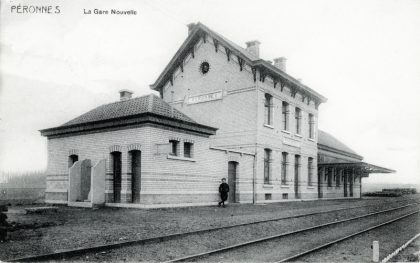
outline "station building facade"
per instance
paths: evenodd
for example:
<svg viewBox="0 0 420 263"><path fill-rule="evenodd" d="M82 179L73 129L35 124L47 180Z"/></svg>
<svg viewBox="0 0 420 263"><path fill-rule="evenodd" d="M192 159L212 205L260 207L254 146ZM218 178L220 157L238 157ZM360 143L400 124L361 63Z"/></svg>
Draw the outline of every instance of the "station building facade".
<svg viewBox="0 0 420 263"><path fill-rule="evenodd" d="M99 202L111 206L148 207L216 204L219 198L217 190L221 178L227 178L231 190L229 201L241 203L257 203L326 198L360 198L362 178L373 172L388 173L392 170L364 163L362 157L328 133L318 130L318 109L320 104L326 102L326 98L286 73L286 58L274 58L274 64L259 57L259 41L246 42L247 48L240 47L202 24L198 23L188 25L188 37L151 87L161 96L154 95L132 98L132 92L125 90L120 91L120 101L98 107L58 127L42 130L41 134L48 138L48 159L46 201L53 203L78 203L92 200L95 195L99 195ZM97 180L103 182L103 186L95 190Z"/></svg>

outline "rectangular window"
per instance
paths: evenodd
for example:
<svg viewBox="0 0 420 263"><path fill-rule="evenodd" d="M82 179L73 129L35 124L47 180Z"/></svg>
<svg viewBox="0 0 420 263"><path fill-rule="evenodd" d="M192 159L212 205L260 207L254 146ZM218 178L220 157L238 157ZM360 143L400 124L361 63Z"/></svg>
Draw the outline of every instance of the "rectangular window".
<svg viewBox="0 0 420 263"><path fill-rule="evenodd" d="M282 199L288 199L288 193L283 193L282 195Z"/></svg>
<svg viewBox="0 0 420 263"><path fill-rule="evenodd" d="M308 125L309 123L309 138L313 139L314 137L314 124L315 126L314 118L313 114L309 114Z"/></svg>
<svg viewBox="0 0 420 263"><path fill-rule="evenodd" d="M281 184L286 185L287 183L287 160L288 154L286 152L282 152L282 156L281 171Z"/></svg>
<svg viewBox="0 0 420 263"><path fill-rule="evenodd" d="M299 108L295 108L295 119L296 131L295 129L296 134L301 134L301 110Z"/></svg>
<svg viewBox="0 0 420 263"><path fill-rule="evenodd" d="M171 140L169 141L171 148L171 150L170 155L177 156L179 155L179 141L175 140Z"/></svg>
<svg viewBox="0 0 420 263"><path fill-rule="evenodd" d="M188 158L192 158L192 156L193 144L189 142L184 142L184 157Z"/></svg>
<svg viewBox="0 0 420 263"><path fill-rule="evenodd" d="M289 126L289 122L288 118L289 114L289 105L288 103L283 101L282 104L282 129L287 131Z"/></svg>
<svg viewBox="0 0 420 263"><path fill-rule="evenodd" d="M271 170L270 166L271 160L271 150L269 149L265 149L264 152L264 184L270 184L271 178Z"/></svg>
<svg viewBox="0 0 420 263"><path fill-rule="evenodd" d="M273 99L271 95L269 94L265 94L265 101L264 105L265 109L265 124L270 125L272 125L273 113L273 107L272 103Z"/></svg>
<svg viewBox="0 0 420 263"><path fill-rule="evenodd" d="M313 159L314 158L310 157L308 159L308 186L312 186L313 170Z"/></svg>
<svg viewBox="0 0 420 263"><path fill-rule="evenodd" d="M265 200L272 200L272 194L265 194Z"/></svg>

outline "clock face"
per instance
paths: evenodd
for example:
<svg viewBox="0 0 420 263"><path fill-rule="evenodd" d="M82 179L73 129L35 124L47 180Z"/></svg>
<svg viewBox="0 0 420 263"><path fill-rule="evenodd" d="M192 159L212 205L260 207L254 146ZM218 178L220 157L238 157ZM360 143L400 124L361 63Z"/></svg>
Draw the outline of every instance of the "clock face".
<svg viewBox="0 0 420 263"><path fill-rule="evenodd" d="M206 61L205 61L201 63L200 68L200 72L203 74L205 74L209 72L210 68L210 66L208 62Z"/></svg>

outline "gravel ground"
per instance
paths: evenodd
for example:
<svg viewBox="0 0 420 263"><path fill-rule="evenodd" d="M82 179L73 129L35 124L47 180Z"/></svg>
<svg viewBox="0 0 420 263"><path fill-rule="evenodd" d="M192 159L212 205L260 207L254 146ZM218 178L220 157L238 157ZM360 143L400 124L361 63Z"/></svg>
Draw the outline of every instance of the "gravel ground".
<svg viewBox="0 0 420 263"><path fill-rule="evenodd" d="M390 262L420 262L420 238L418 238L415 240L408 246L404 249L397 255L390 260ZM419 225L417 229L417 233L420 233L420 227ZM419 224L420 219L417 222L418 226ZM415 233L414 231L411 236L414 236L413 233Z"/></svg>
<svg viewBox="0 0 420 263"><path fill-rule="evenodd" d="M212 255L202 259L202 261L209 262L271 262L280 260L286 258L303 251L323 244L363 229L391 219L408 212L408 210L403 211L398 211L387 213L386 215L374 216L355 221L351 221L324 228L293 235L244 247L229 251L225 253ZM317 262L341 262L336 260L327 260L323 258Z"/></svg>
<svg viewBox="0 0 420 263"><path fill-rule="evenodd" d="M379 241L380 253L380 261L401 246L420 231L420 215L417 214L384 226L354 237L306 256L298 259L301 262L372 262L372 251L371 246L374 241ZM402 253L401 256L393 258L392 261L397 262L403 261L407 258L407 254ZM419 241L417 244L417 252L419 249Z"/></svg>
<svg viewBox="0 0 420 263"><path fill-rule="evenodd" d="M9 220L29 227L10 233L8 242L0 243L0 260L5 260L13 258L52 252L62 249L66 249L113 243L117 241L132 240L208 228L292 215L318 211L323 211L345 206L356 206L370 204L376 204L380 207L387 203L404 199L402 198L371 198L365 199L318 201L280 203L264 205L232 205L225 209L213 207L200 207L140 210L136 209L120 209L116 208L92 209L65 207L60 207L56 213L51 211L41 214L18 214L12 207L8 214ZM46 227L32 227L34 225ZM299 221L294 224L300 225Z"/></svg>
<svg viewBox="0 0 420 263"><path fill-rule="evenodd" d="M280 221L240 227L208 233L193 235L157 243L115 249L106 253L93 253L77 257L69 259L79 261L83 260L96 261L114 261L118 260L131 261L164 261L188 255L207 251L269 236L283 233L328 222L335 221L366 213L368 212L359 210L351 213L347 211L341 211L341 212ZM249 247L240 248L231 252L223 253L223 257L217 256L211 256L203 260L208 261L252 261L250 262L270 260L276 257L280 250L285 254L292 252L296 249L303 247L295 244L303 244L307 243L307 234L302 234L302 239L297 242L290 242L290 238L284 238L280 248L276 247L279 244L277 240L273 242L265 242L260 245ZM408 207L408 208L392 212L386 215L372 216L377 219L374 221L370 218L357 223L344 223L327 233L332 236L342 233L346 229L348 233L354 231L355 227L359 227L403 214L409 210L418 209L415 207ZM325 231L317 231L313 236L317 241L321 240L320 236L326 234ZM261 258L261 251L265 251L266 257Z"/></svg>

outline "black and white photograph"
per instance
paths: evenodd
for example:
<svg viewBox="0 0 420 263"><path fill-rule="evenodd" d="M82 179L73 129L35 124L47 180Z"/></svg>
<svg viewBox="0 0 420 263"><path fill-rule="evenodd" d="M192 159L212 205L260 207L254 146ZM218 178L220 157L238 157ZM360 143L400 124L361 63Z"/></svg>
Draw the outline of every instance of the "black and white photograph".
<svg viewBox="0 0 420 263"><path fill-rule="evenodd" d="M0 262L382 262L420 262L420 0L230 0L0 0Z"/></svg>

